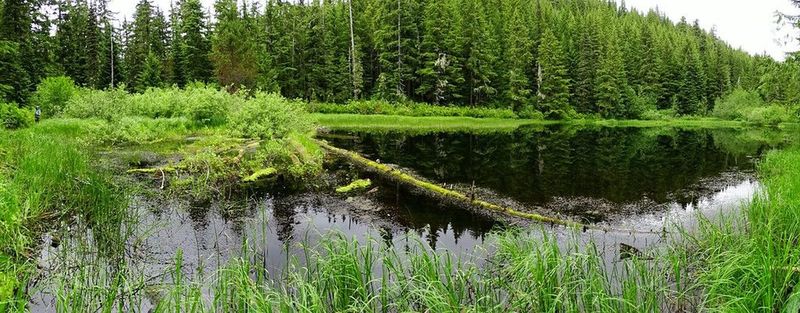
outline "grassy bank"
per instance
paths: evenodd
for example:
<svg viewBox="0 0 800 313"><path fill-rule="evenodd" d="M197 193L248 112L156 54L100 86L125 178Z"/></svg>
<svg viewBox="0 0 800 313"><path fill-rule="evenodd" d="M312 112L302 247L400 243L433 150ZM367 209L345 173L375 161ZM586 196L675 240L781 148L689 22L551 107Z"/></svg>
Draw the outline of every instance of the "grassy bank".
<svg viewBox="0 0 800 313"><path fill-rule="evenodd" d="M408 131L416 133L471 131L471 132L494 131L511 131L523 125L563 125L613 127L667 127L690 128L718 128L747 127L745 122L722 120L714 118L692 118L665 120L601 120L583 119L564 121L552 121L528 119L513 119L491 118L456 117L441 116L437 117L420 117L389 115L326 114L317 113L311 115L321 126L332 129L367 131Z"/></svg>

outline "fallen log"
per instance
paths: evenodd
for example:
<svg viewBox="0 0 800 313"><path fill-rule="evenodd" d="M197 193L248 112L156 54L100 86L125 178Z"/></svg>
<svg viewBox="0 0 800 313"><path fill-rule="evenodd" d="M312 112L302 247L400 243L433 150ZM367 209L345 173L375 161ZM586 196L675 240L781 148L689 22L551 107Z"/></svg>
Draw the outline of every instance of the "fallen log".
<svg viewBox="0 0 800 313"><path fill-rule="evenodd" d="M322 140L315 140L325 150L345 158L354 163L386 177L404 184L430 192L441 197L492 211L514 217L550 224L585 230L589 229L607 232L635 233L654 234L665 234L666 230L658 231L647 231L628 229L616 229L600 226L585 224L578 222L549 217L534 213L524 212L511 208L502 206L468 196L460 192L448 189L439 185L419 179L400 170L391 167L368 159L355 152L335 147Z"/></svg>

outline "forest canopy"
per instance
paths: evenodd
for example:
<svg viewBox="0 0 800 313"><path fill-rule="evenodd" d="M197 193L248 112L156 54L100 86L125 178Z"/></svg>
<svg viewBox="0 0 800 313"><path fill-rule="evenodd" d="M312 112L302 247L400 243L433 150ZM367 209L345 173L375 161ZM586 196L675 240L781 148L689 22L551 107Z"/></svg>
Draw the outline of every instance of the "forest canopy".
<svg viewBox="0 0 800 313"><path fill-rule="evenodd" d="M3 0L0 28L0 99L26 106L38 83L49 76L68 76L80 87L100 89L122 86L131 92L142 92L152 87L185 86L193 82L215 83L232 92L242 89L272 92L307 101L342 103L357 99L373 99L394 102L421 102L440 105L511 109L529 116L532 111L552 119L567 118L580 114L608 118L637 118L659 110L674 115L711 115L719 101L736 89L756 94L764 101L792 111L800 98L800 66L795 56L780 63L767 56L754 56L734 48L694 22L683 20L673 22L657 11L642 13L611 1L595 0L382 0L268 1L265 6L253 1L216 0L212 17L199 0L178 0L165 12L148 0L139 0L131 20L116 21L115 13L108 11L108 1L57 0Z"/></svg>

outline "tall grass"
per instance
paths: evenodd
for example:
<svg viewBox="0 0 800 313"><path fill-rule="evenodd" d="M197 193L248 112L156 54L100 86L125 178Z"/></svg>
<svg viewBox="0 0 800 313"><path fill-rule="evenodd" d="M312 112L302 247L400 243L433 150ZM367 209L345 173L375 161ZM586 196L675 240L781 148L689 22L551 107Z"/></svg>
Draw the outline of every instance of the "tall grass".
<svg viewBox="0 0 800 313"><path fill-rule="evenodd" d="M67 122L49 122L37 127L14 132L0 132L0 239L0 297L0 309L12 310L24 307L26 299L20 296L24 290L27 277L32 269L31 263L38 234L50 228L54 222L67 221L73 216L82 216L91 221L98 240L108 244L102 247L103 253L113 253L121 241L118 227L123 198L119 195L118 188L111 184L108 176L96 171L92 165L88 147L77 139L81 137L82 124Z"/></svg>
<svg viewBox="0 0 800 313"><path fill-rule="evenodd" d="M706 307L711 311L723 312L740 311L773 312L797 312L800 307L800 265L800 196L800 148L796 147L783 151L769 153L759 168L765 190L753 202L740 218L721 224L706 224L696 255L699 259L698 283L704 291Z"/></svg>

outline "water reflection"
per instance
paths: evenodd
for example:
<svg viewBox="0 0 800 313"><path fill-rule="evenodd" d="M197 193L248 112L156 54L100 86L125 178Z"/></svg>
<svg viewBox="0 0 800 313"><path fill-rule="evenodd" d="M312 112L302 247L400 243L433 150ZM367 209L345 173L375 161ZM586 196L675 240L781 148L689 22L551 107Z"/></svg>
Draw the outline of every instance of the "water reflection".
<svg viewBox="0 0 800 313"><path fill-rule="evenodd" d="M522 127L512 132L484 134L458 133L438 133L419 135L397 132L374 133L338 132L328 140L337 146L361 152L369 158L406 167L424 177L448 184L472 184L489 189L527 205L554 207L553 202L568 199L587 202L584 206L598 206L598 200L618 207L646 200L655 204L674 203L683 206L693 205L702 197L708 195L696 191L709 188L700 183L728 172L750 173L734 180L726 181L717 189L752 178L756 158L766 150L781 145L784 140L780 133L760 129L756 131L732 129L686 130L671 128L585 128L558 125L554 126Z"/></svg>

